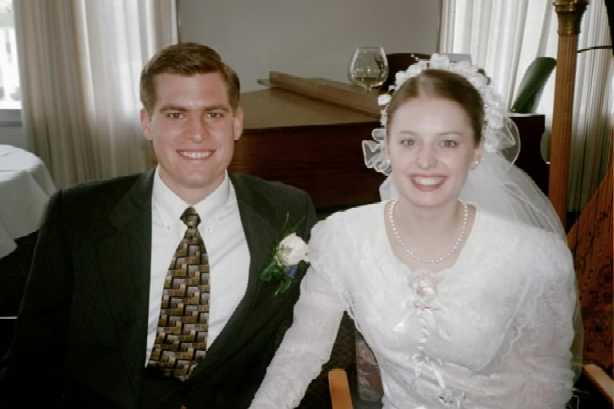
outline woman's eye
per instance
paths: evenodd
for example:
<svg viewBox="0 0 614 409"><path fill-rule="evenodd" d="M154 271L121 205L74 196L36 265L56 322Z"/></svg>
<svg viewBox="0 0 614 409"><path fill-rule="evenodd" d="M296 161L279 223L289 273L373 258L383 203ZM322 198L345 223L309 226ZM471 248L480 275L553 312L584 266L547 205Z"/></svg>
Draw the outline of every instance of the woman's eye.
<svg viewBox="0 0 614 409"><path fill-rule="evenodd" d="M413 146L415 143L416 142L412 139L406 138L400 140L400 144L406 146Z"/></svg>
<svg viewBox="0 0 614 409"><path fill-rule="evenodd" d="M454 140L443 140L441 143L444 148L455 148L458 146L458 142Z"/></svg>

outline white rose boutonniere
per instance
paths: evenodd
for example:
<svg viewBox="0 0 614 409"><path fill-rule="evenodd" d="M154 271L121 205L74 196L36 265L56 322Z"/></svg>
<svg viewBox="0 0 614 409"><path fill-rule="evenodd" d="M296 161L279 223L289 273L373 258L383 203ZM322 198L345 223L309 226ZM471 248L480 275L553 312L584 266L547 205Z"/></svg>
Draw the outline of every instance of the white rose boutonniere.
<svg viewBox="0 0 614 409"><path fill-rule="evenodd" d="M260 279L266 282L275 280L280 282L275 294L277 295L285 292L290 286L294 280L296 273L301 262L308 263L308 246L305 241L294 232L286 235L274 248L270 262L260 274Z"/></svg>
<svg viewBox="0 0 614 409"><path fill-rule="evenodd" d="M308 262L308 247L304 240L294 233L288 235L279 243L277 255L282 265L291 266L297 265L301 261Z"/></svg>

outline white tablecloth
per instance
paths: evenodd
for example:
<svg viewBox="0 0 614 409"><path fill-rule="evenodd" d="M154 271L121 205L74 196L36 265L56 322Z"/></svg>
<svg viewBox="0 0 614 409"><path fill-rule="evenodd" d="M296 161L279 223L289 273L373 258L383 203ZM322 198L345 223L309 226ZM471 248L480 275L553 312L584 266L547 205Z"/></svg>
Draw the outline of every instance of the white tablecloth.
<svg viewBox="0 0 614 409"><path fill-rule="evenodd" d="M16 247L15 239L36 231L39 227L47 204L51 195L55 192L56 188L44 163L34 154L10 145L0 145L0 259L13 251Z"/></svg>

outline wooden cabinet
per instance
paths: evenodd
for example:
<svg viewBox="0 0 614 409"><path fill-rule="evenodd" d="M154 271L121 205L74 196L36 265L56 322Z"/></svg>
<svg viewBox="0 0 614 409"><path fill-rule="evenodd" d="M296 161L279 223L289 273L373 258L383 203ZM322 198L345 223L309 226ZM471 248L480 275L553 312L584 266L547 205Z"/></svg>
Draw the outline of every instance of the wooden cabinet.
<svg viewBox="0 0 614 409"><path fill-rule="evenodd" d="M370 139L371 130L379 125L377 119L362 113L324 102L304 97L288 91L273 88L242 95L242 104L245 115L245 127L243 137L237 142L230 170L256 175L271 180L279 180L307 191L312 197L317 209L334 209L372 202L379 200L378 188L385 176L365 167L362 154L361 141Z"/></svg>
<svg viewBox="0 0 614 409"><path fill-rule="evenodd" d="M245 116L245 127L243 136L237 143L234 157L230 169L259 176L271 180L278 180L305 190L310 194L319 210L340 208L373 202L379 200L378 187L384 179L383 175L364 166L361 141L371 139L371 130L380 124L377 117L277 88L270 89L242 94L241 101ZM547 167L540 155L540 142L544 127L544 115L513 116L520 130L522 150L516 164L529 174L545 192L549 176Z"/></svg>

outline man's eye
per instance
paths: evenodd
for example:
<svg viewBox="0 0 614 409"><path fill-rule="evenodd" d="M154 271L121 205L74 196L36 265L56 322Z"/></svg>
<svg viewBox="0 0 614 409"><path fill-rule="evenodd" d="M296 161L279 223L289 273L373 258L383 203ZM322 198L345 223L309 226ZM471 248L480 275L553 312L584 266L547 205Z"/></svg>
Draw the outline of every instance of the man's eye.
<svg viewBox="0 0 614 409"><path fill-rule="evenodd" d="M455 148L458 146L458 142L454 140L443 140L441 143L444 148Z"/></svg>
<svg viewBox="0 0 614 409"><path fill-rule="evenodd" d="M166 114L166 118L173 119L182 119L184 116L185 115L181 112L167 112Z"/></svg>
<svg viewBox="0 0 614 409"><path fill-rule="evenodd" d="M212 119L220 119L224 117L224 113L219 111L209 111L211 112L207 112L207 118Z"/></svg>

